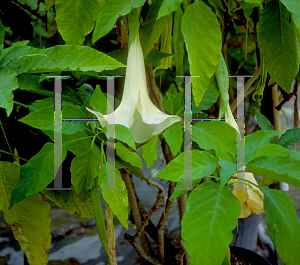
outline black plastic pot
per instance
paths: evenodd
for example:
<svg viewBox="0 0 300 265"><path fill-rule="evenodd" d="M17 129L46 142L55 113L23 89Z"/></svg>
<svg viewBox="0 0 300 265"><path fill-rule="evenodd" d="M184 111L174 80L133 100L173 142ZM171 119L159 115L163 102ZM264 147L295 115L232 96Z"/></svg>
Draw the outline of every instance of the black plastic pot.
<svg viewBox="0 0 300 265"><path fill-rule="evenodd" d="M272 265L270 262L263 257L256 253L252 251L241 247L231 246L230 247L231 255L236 258L244 261L248 265L248 264L255 265ZM232 260L234 261L234 259ZM236 263L232 263L234 264Z"/></svg>
<svg viewBox="0 0 300 265"><path fill-rule="evenodd" d="M248 265L272 265L270 262L263 257L256 253L250 250L243 248L234 246L230 246L230 248L231 254L233 258L232 261L243 261ZM151 263L145 260L139 265L152 265ZM176 248L177 251L181 250L179 249L181 248ZM234 264L238 264L236 263L231 263Z"/></svg>

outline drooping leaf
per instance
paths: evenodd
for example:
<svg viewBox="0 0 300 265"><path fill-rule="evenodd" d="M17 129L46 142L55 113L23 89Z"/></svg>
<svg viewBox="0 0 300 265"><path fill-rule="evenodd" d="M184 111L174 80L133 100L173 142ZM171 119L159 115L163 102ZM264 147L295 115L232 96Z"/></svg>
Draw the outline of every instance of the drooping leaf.
<svg viewBox="0 0 300 265"><path fill-rule="evenodd" d="M113 112L113 107L109 104L107 107L107 98L102 91L99 85L97 85L94 92L93 92L91 101L90 102L90 106L92 106L93 107L95 111L99 111L103 114L105 114Z"/></svg>
<svg viewBox="0 0 300 265"><path fill-rule="evenodd" d="M160 8L157 19L162 18L160 17L166 16L177 10L180 6L180 5L183 0L164 0Z"/></svg>
<svg viewBox="0 0 300 265"><path fill-rule="evenodd" d="M25 253L30 264L35 265L44 265L48 264L48 260L51 241L51 219L49 215L51 206L45 201L44 201L39 193L28 196L21 202L15 205L13 208L9 209L10 202L13 188L17 185L20 175L20 166L6 162L0 162L0 197L3 203L2 211L4 212L4 216L7 223L10 224L15 237L18 241L21 247L21 250Z"/></svg>
<svg viewBox="0 0 300 265"><path fill-rule="evenodd" d="M157 158L157 145L158 137L156 134L149 142L141 147L142 148L143 156L144 159L149 170L152 166L153 166Z"/></svg>
<svg viewBox="0 0 300 265"><path fill-rule="evenodd" d="M288 147L288 146L298 142L299 140L300 142L300 128L294 127L296 128L287 129L283 135L282 135L278 141L278 144L284 147Z"/></svg>
<svg viewBox="0 0 300 265"><path fill-rule="evenodd" d="M228 161L234 162L236 147L237 144L236 139L236 130L232 127L226 123L221 121L201 121L193 125L192 136L192 140L196 142L200 148L207 150L215 150L217 156L222 158ZM226 154L227 151L230 155Z"/></svg>
<svg viewBox="0 0 300 265"><path fill-rule="evenodd" d="M298 187L300 187L300 175L299 177L300 165L299 160L294 159L289 157L279 155L281 156L261 156L254 159L250 161L247 165L247 170L257 175L261 175L270 179L289 183L291 185Z"/></svg>
<svg viewBox="0 0 300 265"><path fill-rule="evenodd" d="M106 35L113 27L118 17L123 16L129 13L130 13L131 9L140 7L144 4L145 0L132 0L128 1L110 0L106 0L102 6L99 13L96 24L93 34L93 43L94 43L102 37Z"/></svg>
<svg viewBox="0 0 300 265"><path fill-rule="evenodd" d="M217 166L217 159L206 151L192 150L193 151L188 151L192 157L192 169L187 169L189 176L192 175L192 179L196 179L206 177L210 175L214 171ZM184 156L185 152L179 155L166 166L156 177L162 179L166 179L174 182L178 182L184 178L185 169Z"/></svg>
<svg viewBox="0 0 300 265"><path fill-rule="evenodd" d="M13 71L4 69L0 69L0 78L1 82L0 91L0 108L5 108L6 110L7 117L9 117L13 109L13 95L12 91L18 88L19 87L17 78L16 77L17 73Z"/></svg>
<svg viewBox="0 0 300 265"><path fill-rule="evenodd" d="M197 0L195 2L187 7L182 20L182 32L185 40L188 53L188 57L190 66L190 72L192 76L201 76L193 78L193 95L197 106L199 105L208 86L210 78L212 77L214 73L219 60L222 42L220 27L215 15L207 5Z"/></svg>
<svg viewBox="0 0 300 265"><path fill-rule="evenodd" d="M12 197L11 201L10 208L25 198L25 196L34 194L42 190L48 186L53 180L57 172L54 172L54 143L46 143L38 153L34 156L25 164L21 166L20 179L18 183L12 191ZM62 145L62 163L66 157L67 151L64 145Z"/></svg>
<svg viewBox="0 0 300 265"><path fill-rule="evenodd" d="M141 33L140 40L143 51L144 58L146 58L148 54L158 40L165 26L168 24L169 20L167 16L165 16L159 19L157 19L158 13L163 0L156 0L151 5L148 13L146 19L141 28Z"/></svg>
<svg viewBox="0 0 300 265"><path fill-rule="evenodd" d="M71 173L71 182L75 189L78 194L79 198L84 201L90 197L90 191L93 187L95 183L94 179L95 179L99 172L99 168L101 164L101 157L99 148L94 144L87 152L80 156L77 156L72 160L70 169Z"/></svg>
<svg viewBox="0 0 300 265"><path fill-rule="evenodd" d="M85 201L82 201L79 197L77 193L75 191L73 187L72 190L67 192L69 192L70 193L68 197L67 201L64 200L61 194L50 190L44 190L43 193L52 201L59 207L61 207L67 212L71 214L79 214L79 217L91 219L89 218L94 218L94 215L91 200L89 199Z"/></svg>
<svg viewBox="0 0 300 265"><path fill-rule="evenodd" d="M288 94L290 92L291 84L297 73L299 65L296 44L296 32L289 18L289 13L285 6L277 0L267 2L261 13L257 28L258 41L260 50L264 57L265 66L272 77Z"/></svg>
<svg viewBox="0 0 300 265"><path fill-rule="evenodd" d="M116 144L115 142L116 153L121 159L125 161L130 163L133 166L140 168L142 168L142 162L140 158L137 154L138 153L132 152L129 150L123 145L119 142L117 142Z"/></svg>
<svg viewBox="0 0 300 265"><path fill-rule="evenodd" d="M183 13L181 8L178 8L175 13L174 23L173 34L173 39L174 55L174 59L176 67L176 73L177 75L181 75L182 73L182 69L184 53L184 38L182 34L181 27Z"/></svg>
<svg viewBox="0 0 300 265"><path fill-rule="evenodd" d="M273 137L282 133L282 131L264 130L262 131L257 131L245 137L245 160L246 164L248 163L249 159L256 151L258 149L263 146L270 144L270 139Z"/></svg>
<svg viewBox="0 0 300 265"><path fill-rule="evenodd" d="M269 233L273 243L280 256L281 260L286 264L296 264L300 259L300 225L295 209L293 202L284 192L266 187L262 187L264 194L264 207L266 215L266 221Z"/></svg>
<svg viewBox="0 0 300 265"><path fill-rule="evenodd" d="M182 236L185 241L185 247L190 256L191 264L196 265L202 265L221 264L226 254L226 249L232 240L233 236L231 231L235 228L241 209L240 204L238 200L226 186L221 189L214 183L210 181L200 185L201 190L196 190L192 191L188 198L185 212L183 216L182 225Z"/></svg>
<svg viewBox="0 0 300 265"><path fill-rule="evenodd" d="M49 11L50 10L53 5L54 7L55 1L56 0L45 0L44 7L44 11Z"/></svg>
<svg viewBox="0 0 300 265"><path fill-rule="evenodd" d="M180 151L183 140L183 134L182 129L180 123L177 122L168 127L163 134L164 138L165 136L166 141L170 147L171 150L174 156L176 156L179 151Z"/></svg>
<svg viewBox="0 0 300 265"><path fill-rule="evenodd" d="M223 56L221 52L221 54L220 57L215 74L218 87L220 95L220 101L219 120L224 115L225 111L226 108L229 101L229 95L228 91L229 87L229 77L227 67Z"/></svg>
<svg viewBox="0 0 300 265"><path fill-rule="evenodd" d="M94 27L94 24L99 12L100 6L98 0L76 0L71 1L57 0L55 2L56 17L57 27L62 37L67 44L82 44L84 41L87 34L91 32Z"/></svg>
<svg viewBox="0 0 300 265"><path fill-rule="evenodd" d="M122 180L121 175L118 169L115 169L115 190L105 189L107 187L106 182L106 168L104 167L100 170L99 177L99 185L102 189L101 191L104 199L109 205L109 206L113 212L117 217L123 226L127 229L128 229L128 195L126 187L125 182Z"/></svg>
<svg viewBox="0 0 300 265"><path fill-rule="evenodd" d="M185 190L184 187L184 180L181 180L177 182L176 187L172 195L169 199L169 200L173 202L175 198L181 197L181 196L185 194L190 190ZM192 187L195 187L202 179L201 177L199 178L192 179Z"/></svg>
<svg viewBox="0 0 300 265"><path fill-rule="evenodd" d="M116 125L108 125L104 127L102 131L105 133L107 132L107 127L112 127L114 126L115 135L115 139L116 139L123 142L124 143L135 150L136 148L133 134L132 133L128 128L124 126L119 124L114 124Z"/></svg>
<svg viewBox="0 0 300 265"><path fill-rule="evenodd" d="M38 56L28 57L24 57L14 60L4 67L15 71L19 74L26 73L40 73L44 72L67 71L91 71L100 72L104 70L110 70L125 66L119 62L105 54L98 51L92 48L87 46L69 45L56 45L56 46L42 50L47 57Z"/></svg>

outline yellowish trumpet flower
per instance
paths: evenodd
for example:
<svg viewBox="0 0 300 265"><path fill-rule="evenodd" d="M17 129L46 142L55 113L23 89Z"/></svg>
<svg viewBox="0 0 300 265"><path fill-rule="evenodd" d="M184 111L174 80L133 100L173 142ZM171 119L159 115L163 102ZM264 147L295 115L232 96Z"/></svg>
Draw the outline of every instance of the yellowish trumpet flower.
<svg viewBox="0 0 300 265"><path fill-rule="evenodd" d="M245 186L245 189L240 189L239 190L238 185L241 180L237 180L237 183L235 179L231 179L230 178L229 183L234 183L234 187L233 194L239 199L241 206L241 212L239 218L244 218L248 217L251 213L252 212L256 214L260 214L260 213L264 212L263 202L259 196L254 190L258 191L263 197L263 193L258 188L253 185L249 185L254 188L252 189L248 188L250 187ZM239 173L237 173L238 178L239 177L244 174L245 174L245 179L257 184L253 174L250 172L243 172Z"/></svg>
<svg viewBox="0 0 300 265"><path fill-rule="evenodd" d="M92 113L96 115L102 127L103 127L112 120L114 124L121 124L128 128L134 135L135 142L140 143L145 142L161 132L172 124L181 120L180 116L172 115L168 115L160 111L151 101L148 94L144 62L143 53L138 34L137 34L129 49L128 56L125 80L124 90L121 102L117 109L112 113L105 115L87 108Z"/></svg>
<svg viewBox="0 0 300 265"><path fill-rule="evenodd" d="M240 172L234 175L244 180L241 180L230 179L228 183L234 183L233 194L239 199L241 206L241 212L239 218L245 218L249 216L252 212L256 214L260 214L260 213L264 212L263 202L257 193L252 190L257 190L263 197L263 193L256 187L250 184L253 189L251 189L245 185L245 180L249 180L255 184L257 184L253 174L249 172ZM225 113L225 122L232 126L234 128L240 133L238 126L232 114L229 104L228 103ZM242 171L246 170L244 164L241 168Z"/></svg>

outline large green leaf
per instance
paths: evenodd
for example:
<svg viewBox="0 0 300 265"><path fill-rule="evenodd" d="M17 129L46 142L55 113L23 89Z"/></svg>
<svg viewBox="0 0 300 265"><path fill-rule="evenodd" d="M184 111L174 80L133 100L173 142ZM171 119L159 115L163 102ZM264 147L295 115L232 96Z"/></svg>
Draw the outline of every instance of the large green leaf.
<svg viewBox="0 0 300 265"><path fill-rule="evenodd" d="M55 3L56 17L57 27L63 39L65 40L66 44L81 44L85 41L85 36L92 31L93 28L100 9L99 0L71 0L67 1L61 0L56 0Z"/></svg>
<svg viewBox="0 0 300 265"><path fill-rule="evenodd" d="M49 190L44 190L43 193L52 201L58 206L61 207L67 212L71 214L79 214L80 217L89 219L94 218L94 214L91 201L90 199L83 201L79 198L78 194L72 189L73 190L67 192L69 193L67 201L64 200L62 195L58 192L53 191Z"/></svg>
<svg viewBox="0 0 300 265"><path fill-rule="evenodd" d="M290 145L298 142L299 140L300 142L300 128L294 127L296 128L293 128L286 130L284 134L282 135L278 141L278 144L284 147L288 147Z"/></svg>
<svg viewBox="0 0 300 265"><path fill-rule="evenodd" d="M70 169L71 173L71 182L79 196L80 199L84 201L90 197L90 191L93 187L95 183L95 177L97 177L101 163L101 156L99 148L94 144L87 152L79 156L77 156L72 160Z"/></svg>
<svg viewBox="0 0 300 265"><path fill-rule="evenodd" d="M101 89L99 85L97 85L94 92L93 92L91 101L90 102L90 106L92 106L93 107L95 111L99 111L100 112L104 115L108 113L110 113L114 111L112 106L109 104L107 107L107 96L105 96Z"/></svg>
<svg viewBox="0 0 300 265"><path fill-rule="evenodd" d="M31 195L43 190L49 184L53 181L54 177L54 173L56 174L58 172L54 172L54 144L52 143L46 143L40 151L34 156L24 165L22 165L20 173L20 179L18 183L12 192L12 196L11 203L10 207L23 200L27 195ZM66 157L67 151L64 145L62 145L62 163Z"/></svg>
<svg viewBox="0 0 300 265"><path fill-rule="evenodd" d="M163 134L163 137L164 135L166 141L170 147L171 150L175 157L179 151L180 151L183 140L183 134L182 129L180 123L177 122L168 127Z"/></svg>
<svg viewBox="0 0 300 265"><path fill-rule="evenodd" d="M283 6L279 0L276 0L267 2L261 13L257 27L257 32L259 47L261 52L264 57L265 66L272 77L287 93L289 93L293 79L296 77L299 67L296 43L296 36L297 32L290 21L289 13L285 6Z"/></svg>
<svg viewBox="0 0 300 265"><path fill-rule="evenodd" d="M50 105L33 112L22 118L19 121L27 124L33 127L38 129L49 130L54 130L53 101ZM67 103L63 101L62 108L63 119L72 119L72 118L76 119L85 118L85 114L81 111L80 107ZM78 121L69 120L65 121L62 121L62 134L72 134L78 131L83 131L85 127L85 121Z"/></svg>
<svg viewBox="0 0 300 265"><path fill-rule="evenodd" d="M31 265L44 265L48 264L48 260L51 241L51 220L49 215L51 207L48 203L44 201L39 193L27 197L22 201L9 210L9 208L12 192L12 190L18 182L20 175L20 166L6 162L0 162L0 197L3 203L2 211L4 212L4 216L7 223L10 224L15 237L18 241L22 250L26 255Z"/></svg>
<svg viewBox="0 0 300 265"><path fill-rule="evenodd" d="M190 156L192 157L192 169L187 169L188 175L192 175L192 179L197 179L206 177L213 173L217 166L217 158L205 151L193 150L186 152L190 152ZM178 182L184 178L185 167L184 160L184 152L179 155L166 166L156 177L162 179L166 179L174 182Z"/></svg>
<svg viewBox="0 0 300 265"><path fill-rule="evenodd" d="M235 153L236 149L236 130L228 124L224 122L220 121L201 121L193 125L192 132L192 140L196 142L200 148L207 150L215 150L217 157L221 157L226 160L234 162Z"/></svg>
<svg viewBox="0 0 300 265"><path fill-rule="evenodd" d="M118 17L123 16L129 13L130 13L131 9L140 7L144 4L146 0L128 0L130 1L122 0L106 0L102 6L99 13L96 24L93 34L93 43L94 43L102 37L106 35L113 27Z"/></svg>
<svg viewBox="0 0 300 265"><path fill-rule="evenodd" d="M162 18L160 17L166 16L170 14L179 8L181 3L184 0L164 0L161 6L158 14L158 18L156 19Z"/></svg>
<svg viewBox="0 0 300 265"><path fill-rule="evenodd" d="M155 136L151 138L149 142L141 147L142 148L143 156L144 159L148 168L150 169L154 164L157 158L157 149L158 135L155 135Z"/></svg>
<svg viewBox="0 0 300 265"><path fill-rule="evenodd" d="M229 95L228 91L229 87L229 77L227 67L223 56L221 52L221 54L220 57L215 74L218 87L220 95L220 101L219 120L224 115L225 111L226 108L229 101Z"/></svg>
<svg viewBox="0 0 300 265"><path fill-rule="evenodd" d="M245 139L245 160L246 164L248 163L249 159L260 147L270 144L270 139L275 136L283 132L281 131L268 130L264 130L262 131L258 131L246 136Z"/></svg>
<svg viewBox="0 0 300 265"><path fill-rule="evenodd" d="M190 65L190 73L194 76L201 76L193 78L193 93L196 105L199 105L208 86L210 78L212 77L214 73L219 60L222 43L222 39L221 35L220 26L215 15L207 5L197 0L194 3L188 6L183 16L182 23L182 32L184 36L188 53L188 57Z"/></svg>
<svg viewBox="0 0 300 265"><path fill-rule="evenodd" d="M142 163L141 159L136 152L132 152L125 147L122 143L118 142L116 143L115 144L116 154L123 160L127 162L128 162L135 167L142 168Z"/></svg>
<svg viewBox="0 0 300 265"><path fill-rule="evenodd" d="M122 180L121 175L118 169L115 169L115 186L116 190L115 190L104 189L107 187L106 182L106 168L104 167L100 170L99 177L99 185L102 189L101 191L104 199L109 205L109 206L113 212L126 229L128 229L128 195L126 187L125 182Z"/></svg>
<svg viewBox="0 0 300 265"><path fill-rule="evenodd" d="M254 159L250 161L247 165L247 171L257 175L261 175L270 179L289 183L291 185L298 187L300 187L300 174L299 176L300 169L300 165L299 160L294 159L289 157L280 155L281 156L261 156Z"/></svg>
<svg viewBox="0 0 300 265"><path fill-rule="evenodd" d="M144 58L146 58L148 54L158 40L164 28L168 23L169 21L169 17L165 16L159 19L157 19L159 9L163 0L155 0L151 5L148 13L146 19L141 28L141 33L140 40L143 51Z"/></svg>
<svg viewBox="0 0 300 265"><path fill-rule="evenodd" d="M16 77L17 73L13 71L4 69L0 69L0 78L1 82L0 91L0 108L5 108L6 110L7 115L8 117L11 113L13 109L13 95L12 91L18 88L18 82Z"/></svg>
<svg viewBox="0 0 300 265"><path fill-rule="evenodd" d="M201 190L196 190L192 191L188 198L185 212L183 216L182 225L182 237L185 241L185 247L188 253L190 254L191 264L196 265L204 265L221 264L227 254L226 249L232 240L233 236L231 231L235 228L241 208L238 200L226 186L221 189L214 182L206 182L200 185Z"/></svg>
<svg viewBox="0 0 300 265"><path fill-rule="evenodd" d="M297 264L300 259L300 224L297 215L295 211L295 207L292 200L283 192L266 187L262 187L264 194L264 208L266 216L266 221L268 229L270 236L281 259L285 264L290 265Z"/></svg>
<svg viewBox="0 0 300 265"><path fill-rule="evenodd" d="M298 0L281 0L281 2L292 14L293 12L293 18L296 25L299 30L300 28L300 1Z"/></svg>
<svg viewBox="0 0 300 265"><path fill-rule="evenodd" d="M221 158L219 158L219 163L221 167L220 178L221 176L220 187L220 188L224 187L233 174L236 174L238 170L237 165L238 164L234 163L224 160Z"/></svg>
<svg viewBox="0 0 300 265"><path fill-rule="evenodd" d="M6 65L6 68L16 71L18 74L27 73L40 73L44 72L67 71L91 71L100 72L104 70L110 70L125 66L119 62L105 54L98 51L92 48L87 46L69 45L56 45L56 46L42 50L47 57L36 56L30 57L23 57L15 60Z"/></svg>

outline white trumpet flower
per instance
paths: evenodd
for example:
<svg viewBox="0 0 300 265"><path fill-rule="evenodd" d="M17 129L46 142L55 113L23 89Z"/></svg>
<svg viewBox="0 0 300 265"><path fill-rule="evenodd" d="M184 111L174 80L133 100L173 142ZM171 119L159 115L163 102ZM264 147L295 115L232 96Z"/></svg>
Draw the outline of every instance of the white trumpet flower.
<svg viewBox="0 0 300 265"><path fill-rule="evenodd" d="M87 108L92 113L96 115L102 127L103 127L107 124L121 124L128 128L133 134L136 143L141 143L150 139L161 132L172 124L181 120L180 116L172 115L168 115L160 111L151 101L148 94L143 53L140 43L139 36L137 35L129 48L126 72L124 90L121 102L117 109L112 114L104 115L99 112L93 111Z"/></svg>

